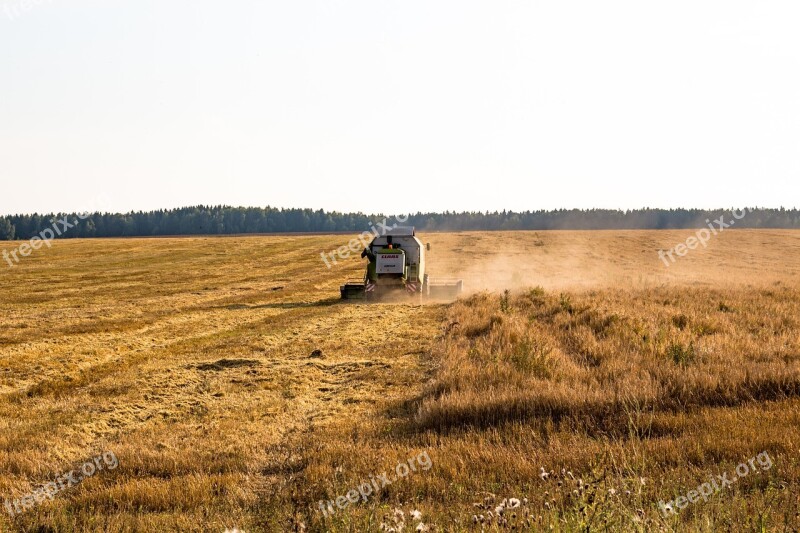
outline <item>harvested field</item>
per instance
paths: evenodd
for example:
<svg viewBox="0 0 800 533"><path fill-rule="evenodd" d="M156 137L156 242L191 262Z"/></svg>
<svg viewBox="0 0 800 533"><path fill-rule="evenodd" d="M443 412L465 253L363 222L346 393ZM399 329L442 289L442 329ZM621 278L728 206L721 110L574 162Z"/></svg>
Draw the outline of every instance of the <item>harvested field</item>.
<svg viewBox="0 0 800 533"><path fill-rule="evenodd" d="M800 498L800 231L729 230L667 267L656 252L685 241L692 231L648 231L445 233L422 236L433 245L428 259L433 277L463 277L468 293L456 304L346 304L338 301L338 284L361 273L362 262L354 257L327 269L319 254L348 243L343 235L156 239L60 240L1 273L0 296L0 504L17 499L104 452L113 452L120 463L13 516L0 507L0 531L225 531L376 531L402 508L408 530L415 530L409 512L419 510L432 531L506 530L540 531L798 530ZM425 451L431 468L418 468L366 498L324 515L319 507ZM770 459L769 469L755 461L749 475L674 514L659 509L659 501L673 500L766 451ZM520 498L520 506L497 519L495 508L506 498Z"/></svg>

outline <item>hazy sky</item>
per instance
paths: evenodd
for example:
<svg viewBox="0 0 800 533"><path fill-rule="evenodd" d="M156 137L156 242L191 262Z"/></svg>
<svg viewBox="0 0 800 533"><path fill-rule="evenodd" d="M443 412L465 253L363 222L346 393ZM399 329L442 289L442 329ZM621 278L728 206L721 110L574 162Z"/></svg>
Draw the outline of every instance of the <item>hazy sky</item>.
<svg viewBox="0 0 800 533"><path fill-rule="evenodd" d="M95 209L100 195L107 211L136 210L199 204L266 205L393 213L423 210L516 210L567 207L659 207L800 206L800 1L670 1L348 1L0 0L0 213Z"/></svg>

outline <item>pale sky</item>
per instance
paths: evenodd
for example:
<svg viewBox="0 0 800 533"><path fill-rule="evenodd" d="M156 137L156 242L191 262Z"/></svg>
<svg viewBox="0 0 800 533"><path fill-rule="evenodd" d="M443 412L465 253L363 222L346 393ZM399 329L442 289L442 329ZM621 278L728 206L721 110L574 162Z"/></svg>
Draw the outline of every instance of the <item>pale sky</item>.
<svg viewBox="0 0 800 533"><path fill-rule="evenodd" d="M122 211L203 204L323 208L329 210L398 213L421 211L581 208L800 206L800 2L794 1L450 1L371 1L0 0L0 213L95 210L100 196L105 210Z"/></svg>

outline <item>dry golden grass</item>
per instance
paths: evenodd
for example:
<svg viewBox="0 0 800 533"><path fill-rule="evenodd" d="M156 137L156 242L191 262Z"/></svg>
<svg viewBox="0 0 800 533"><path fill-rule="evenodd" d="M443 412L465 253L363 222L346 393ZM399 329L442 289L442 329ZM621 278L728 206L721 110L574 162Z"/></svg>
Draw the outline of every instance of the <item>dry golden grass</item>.
<svg viewBox="0 0 800 533"><path fill-rule="evenodd" d="M527 497L530 503L516 515L517 526L534 530L759 530L797 530L800 381L800 231L728 231L667 269L655 253L685 240L690 231L629 232L434 233L429 261L434 276L462 276L473 295L453 305L357 305L337 302L339 281L360 274L361 262L353 258L328 270L318 255L346 243L344 236L155 239L60 241L0 274L0 499L20 496L107 449L119 456L120 468L101 473L12 520L0 510L0 529L30 531L218 531L235 527L248 531L373 531L395 507L421 510L428 525L443 531L472 530L473 504L486 498ZM775 465L666 520L656 507L763 451L768 451ZM434 467L392 484L375 496L325 518L316 502L333 499L426 449ZM566 471L590 485L580 491ZM539 477L540 467L554 471L545 481Z"/></svg>

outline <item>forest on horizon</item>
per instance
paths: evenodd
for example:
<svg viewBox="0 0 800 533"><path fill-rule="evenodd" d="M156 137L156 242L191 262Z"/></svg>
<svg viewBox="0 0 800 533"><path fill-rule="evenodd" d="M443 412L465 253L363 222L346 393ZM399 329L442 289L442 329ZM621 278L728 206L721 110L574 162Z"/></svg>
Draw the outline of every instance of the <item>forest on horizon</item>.
<svg viewBox="0 0 800 533"><path fill-rule="evenodd" d="M245 234L252 233L360 232L382 229L380 224L413 226L420 231L477 231L570 229L577 230L630 229L689 229L707 226L722 217L725 223L732 221L736 212L736 228L771 228L800 229L800 209L750 208L741 210L657 209L646 208L626 211L603 209L570 209L527 211L418 213L399 217L296 208L209 206L200 205L175 209L121 213L91 213L21 214L0 217L0 240L30 239L48 228L60 229L59 238L124 237Z"/></svg>

